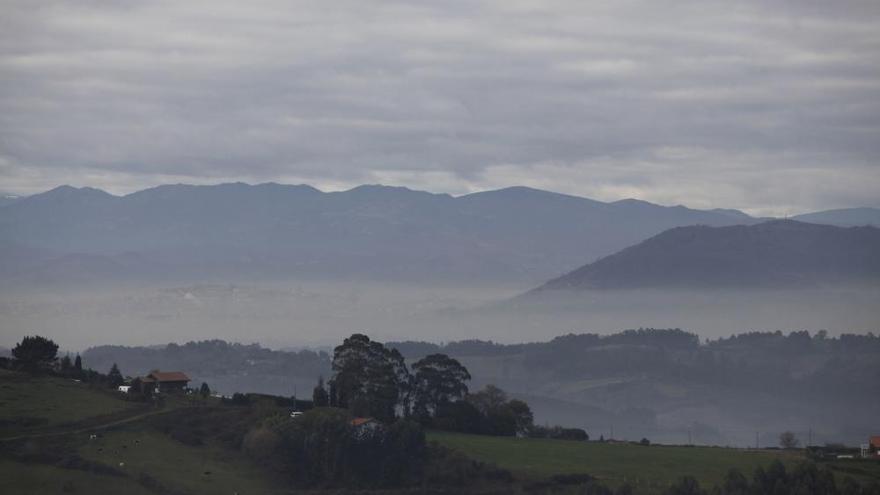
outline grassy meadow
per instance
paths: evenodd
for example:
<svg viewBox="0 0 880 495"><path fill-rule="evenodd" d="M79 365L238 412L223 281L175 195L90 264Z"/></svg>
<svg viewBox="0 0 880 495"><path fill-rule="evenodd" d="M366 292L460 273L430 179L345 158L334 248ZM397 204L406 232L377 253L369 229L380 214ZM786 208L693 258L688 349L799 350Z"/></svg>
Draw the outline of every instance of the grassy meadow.
<svg viewBox="0 0 880 495"><path fill-rule="evenodd" d="M755 468L766 465L778 458L787 464L803 459L800 454L777 451L748 451L737 449L706 447L647 446L620 443L579 442L575 441L484 436L432 431L427 438L479 460L492 463L522 475L539 478L562 474L585 473L596 477L611 485L618 485L625 482L637 488L656 488L666 486L685 474L695 477L703 487L720 482L729 469L735 468L750 476Z"/></svg>
<svg viewBox="0 0 880 495"><path fill-rule="evenodd" d="M0 369L0 438L23 433L33 430L77 423L87 419L111 415L129 410L141 409L144 405L121 400L111 391L101 391L67 378L35 376Z"/></svg>

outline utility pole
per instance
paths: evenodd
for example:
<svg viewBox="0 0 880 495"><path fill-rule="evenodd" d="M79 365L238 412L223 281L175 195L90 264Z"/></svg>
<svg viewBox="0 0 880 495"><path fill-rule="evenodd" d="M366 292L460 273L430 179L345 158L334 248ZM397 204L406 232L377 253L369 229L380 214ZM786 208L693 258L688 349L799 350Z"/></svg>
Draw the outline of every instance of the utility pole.
<svg viewBox="0 0 880 495"><path fill-rule="evenodd" d="M812 446L813 442L813 434L812 429L810 426L808 437L809 438L808 442L807 447Z"/></svg>
<svg viewBox="0 0 880 495"><path fill-rule="evenodd" d="M759 446L759 432L756 431L755 436L756 440L755 447L757 449L761 448Z"/></svg>

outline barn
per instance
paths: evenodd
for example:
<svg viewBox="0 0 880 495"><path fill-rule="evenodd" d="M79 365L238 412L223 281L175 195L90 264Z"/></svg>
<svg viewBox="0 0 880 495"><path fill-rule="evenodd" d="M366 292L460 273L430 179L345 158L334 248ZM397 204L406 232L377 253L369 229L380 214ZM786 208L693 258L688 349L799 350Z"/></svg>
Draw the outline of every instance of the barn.
<svg viewBox="0 0 880 495"><path fill-rule="evenodd" d="M152 386L155 393L169 393L182 392L187 388L190 378L184 373L180 371L165 371L153 370L140 380L146 386Z"/></svg>

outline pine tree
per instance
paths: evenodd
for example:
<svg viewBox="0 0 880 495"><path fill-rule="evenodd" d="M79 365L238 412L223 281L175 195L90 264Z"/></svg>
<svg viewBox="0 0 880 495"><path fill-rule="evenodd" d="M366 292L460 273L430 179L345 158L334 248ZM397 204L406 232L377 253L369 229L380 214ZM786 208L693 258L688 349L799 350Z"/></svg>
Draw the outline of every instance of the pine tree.
<svg viewBox="0 0 880 495"><path fill-rule="evenodd" d="M323 377L321 376L316 387L314 388L313 393L313 403L314 407L325 407L329 405L329 396L326 389L325 389Z"/></svg>
<svg viewBox="0 0 880 495"><path fill-rule="evenodd" d="M124 383L124 379L116 363L113 363L111 368L107 375L109 384L114 388L119 386Z"/></svg>
<svg viewBox="0 0 880 495"><path fill-rule="evenodd" d="M74 361L74 368L78 371L82 371L82 360L79 354L77 354Z"/></svg>
<svg viewBox="0 0 880 495"><path fill-rule="evenodd" d="M203 382L201 385L199 392L200 394L203 398L208 398L206 397L210 396L211 391L207 383Z"/></svg>

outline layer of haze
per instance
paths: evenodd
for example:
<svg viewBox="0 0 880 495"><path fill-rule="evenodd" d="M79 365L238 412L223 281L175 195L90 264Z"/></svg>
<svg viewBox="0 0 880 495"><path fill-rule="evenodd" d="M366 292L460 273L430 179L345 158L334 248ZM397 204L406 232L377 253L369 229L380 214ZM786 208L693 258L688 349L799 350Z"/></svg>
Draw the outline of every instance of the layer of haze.
<svg viewBox="0 0 880 495"><path fill-rule="evenodd" d="M378 340L422 340L436 343L475 338L507 343L545 341L566 333L611 333L632 327L681 328L709 339L754 330L811 331L828 330L829 334L875 332L880 326L880 288L777 290L712 290L708 291L654 290L625 290L552 296L552 302L508 300L525 288L509 286L467 287L302 281L286 283L205 284L169 287L135 287L18 293L7 291L0 300L0 346L10 347L24 335L36 333L53 338L64 348L76 350L103 344L148 345L218 338L236 342L256 342L274 348L301 347L333 347L353 332L363 332Z"/></svg>

